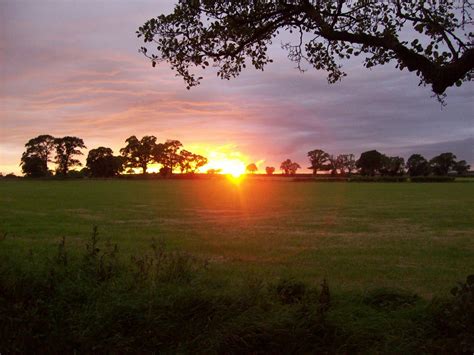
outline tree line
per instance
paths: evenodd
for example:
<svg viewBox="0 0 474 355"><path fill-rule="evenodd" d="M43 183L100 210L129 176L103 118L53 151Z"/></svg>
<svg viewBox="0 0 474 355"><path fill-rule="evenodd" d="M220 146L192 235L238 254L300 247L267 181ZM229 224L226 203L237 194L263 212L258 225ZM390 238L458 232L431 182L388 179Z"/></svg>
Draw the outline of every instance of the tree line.
<svg viewBox="0 0 474 355"><path fill-rule="evenodd" d="M184 150L181 142L177 140L168 140L163 143L158 143L156 136L145 136L140 139L133 135L125 140L126 146L120 149L120 155L115 156L112 149L102 146L89 151L86 161L86 167L81 170L82 175L94 177L113 177L125 172L132 173L137 169L141 169L142 174L146 174L148 165L154 163L161 164L160 174L168 175L177 169L182 173L194 173L208 162L206 157ZM31 139L25 144L26 150L22 155L20 164L25 175L31 177L66 176L71 173L71 168L83 166L76 156L84 155L80 150L87 148L81 138L68 136L60 138L56 138L50 135L41 135ZM54 172L47 167L50 162L56 163L56 167Z"/></svg>
<svg viewBox="0 0 474 355"><path fill-rule="evenodd" d="M406 174L413 176L427 176L431 175L444 176L453 171L460 175L466 174L469 171L470 167L465 160L457 160L456 156L450 152L443 153L428 160L420 154L412 154L408 159L406 163L403 157L395 156L388 156L375 150L366 151L362 153L357 161L354 154L347 154L331 155L324 151L319 149L315 149L307 153L310 164L309 168L316 176L319 172L328 173L334 176L337 175L350 175L354 173L366 176L402 176ZM301 168L299 164L288 159L281 163L280 169L284 175L295 175L297 170ZM253 162L247 166L247 171L253 174L259 169ZM275 172L275 167L268 166L265 168L266 174L271 175Z"/></svg>
<svg viewBox="0 0 474 355"><path fill-rule="evenodd" d="M86 167L81 170L82 175L94 177L112 177L117 176L124 172L133 173L139 168L142 174L147 174L148 165L155 163L161 165L160 174L169 175L178 170L182 173L195 173L209 162L207 158L184 149L182 143L178 140L168 140L160 144L155 136L145 136L139 139L134 135L125 140L125 147L120 149L120 155L114 155L113 150L102 146L89 151L86 161ZM412 154L406 162L404 158L396 156L387 156L375 150L366 151L356 160L354 154L346 154L332 155L320 149L315 149L307 153L310 164L309 168L315 176L319 173L328 173L332 175L350 175L355 173L368 176L401 176L407 174L411 176L446 175L453 170L461 175L467 173L470 167L465 160L458 160L454 154L449 152L438 155L429 160L419 154ZM86 149L84 142L81 138L69 136L59 138L48 135L41 135L29 140L25 145L26 150L22 155L20 164L25 175L29 177L67 176L73 173L70 169L83 166L77 157L83 154L81 149ZM290 159L286 159L280 165L280 169L284 175L295 175L301 166ZM247 172L252 174L258 171L258 167L254 162L247 166ZM276 168L268 165L265 169L266 174L271 175L275 173ZM48 163L55 163L56 167L54 171L49 170ZM208 169L208 173L219 173L214 169Z"/></svg>

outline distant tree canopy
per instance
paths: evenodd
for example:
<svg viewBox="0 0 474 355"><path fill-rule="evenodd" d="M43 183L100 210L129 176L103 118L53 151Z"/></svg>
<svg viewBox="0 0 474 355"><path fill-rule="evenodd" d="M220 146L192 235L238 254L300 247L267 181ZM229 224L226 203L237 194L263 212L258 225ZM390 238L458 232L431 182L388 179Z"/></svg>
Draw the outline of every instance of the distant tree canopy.
<svg viewBox="0 0 474 355"><path fill-rule="evenodd" d="M22 160L21 164L22 168L22 172L28 177L44 177L49 175L49 171L43 160L39 156L35 155L22 156Z"/></svg>
<svg viewBox="0 0 474 355"><path fill-rule="evenodd" d="M55 138L54 142L56 150L55 162L57 163L56 175L67 176L69 168L77 166L82 166L81 162L75 158L75 156L84 154L79 149L85 149L86 147L82 139L77 137L68 136L61 138Z"/></svg>
<svg viewBox="0 0 474 355"><path fill-rule="evenodd" d="M295 62L300 70L304 60L317 70L328 71L328 81L333 84L346 75L342 69L341 60L361 55L364 66L368 68L394 61L400 70L405 69L416 74L423 84L429 84L435 94L441 95L450 87L471 80L473 76L474 60L473 36L470 32L472 4L467 0L441 1L398 0L392 1L349 1L345 0L329 1L306 0L290 1L244 1L209 0L205 1L179 1L171 14L151 19L137 30L138 37L143 37L145 44L156 44L156 50L149 54L147 46L140 49L150 59L154 67L158 61L166 61L183 78L189 88L200 83L201 78L192 73L191 67L205 68L212 65L218 68L218 76L225 79L236 77L246 67L248 60L257 69L261 70L272 61L268 52L269 45L282 30L295 31L298 35L295 43L284 44L283 48L287 50L289 59Z"/></svg>
<svg viewBox="0 0 474 355"><path fill-rule="evenodd" d="M179 163L181 173L194 173L200 168L204 166L208 163L208 159L206 157L196 154L194 154L188 151L183 149L180 153L179 160L178 165Z"/></svg>
<svg viewBox="0 0 474 355"><path fill-rule="evenodd" d="M468 173L470 167L465 160L461 160L461 161L456 162L453 167L453 170L457 172L458 175L462 175Z"/></svg>
<svg viewBox="0 0 474 355"><path fill-rule="evenodd" d="M246 166L246 171L251 174L254 174L257 170L258 172L258 168L255 163L251 163Z"/></svg>
<svg viewBox="0 0 474 355"><path fill-rule="evenodd" d="M120 152L124 158L126 166L130 169L137 168L141 168L143 174L146 174L148 165L156 161L158 153L158 148L156 143L157 139L155 136L145 136L140 140L135 136L131 136L124 141L128 144L124 148L120 149Z"/></svg>
<svg viewBox="0 0 474 355"><path fill-rule="evenodd" d="M169 169L169 172L172 173L174 169L178 167L182 158L179 153L179 151L183 146L181 142L177 140L168 140L163 144L158 144L157 153L155 157L156 162L162 164L165 168Z"/></svg>
<svg viewBox="0 0 474 355"><path fill-rule="evenodd" d="M385 176L397 176L404 175L405 171L405 163L404 158L400 157L393 157L387 156L375 150L371 150L362 153L358 161L356 162L356 166L360 169L360 173L363 175L375 176L373 175L379 174Z"/></svg>
<svg viewBox="0 0 474 355"><path fill-rule="evenodd" d="M269 166L268 165L265 169L267 175L272 175L275 171L275 167Z"/></svg>
<svg viewBox="0 0 474 355"><path fill-rule="evenodd" d="M301 167L298 163L294 162L291 161L291 159L287 159L281 163L280 166L280 170L282 170L285 175L295 175L297 170L301 168Z"/></svg>
<svg viewBox="0 0 474 355"><path fill-rule="evenodd" d="M67 176L70 167L81 166L81 162L74 157L78 155L82 155L81 149L86 148L82 139L75 137L68 136L60 138L56 138L50 135L41 135L31 139L25 144L26 150L23 154L21 160L22 171L26 176L33 177L43 177L51 174L48 168L48 163L52 161L50 157L55 150L56 154L54 160L56 164L56 175Z"/></svg>
<svg viewBox="0 0 474 355"><path fill-rule="evenodd" d="M319 160L317 167L318 171L329 172L333 175L340 174L352 174L352 172L357 171L362 175L402 176L406 173L411 176L444 175L454 171L460 176L469 172L470 167L465 160L456 161L456 156L452 153L443 153L433 158L429 161L419 154L414 154L410 156L406 163L403 157L393 156L395 157L387 156L375 150L363 152L357 162L353 154L341 154L337 156L330 155L321 150L314 150L307 153L312 165L308 169L313 167L315 152L317 152L317 157L324 157L325 164Z"/></svg>
<svg viewBox="0 0 474 355"><path fill-rule="evenodd" d="M181 173L187 173L191 171L191 165L194 159L193 158L193 153L183 149L182 151L181 149L180 156L179 165Z"/></svg>
<svg viewBox="0 0 474 355"><path fill-rule="evenodd" d="M329 154L320 149L316 149L311 151L306 154L309 158L311 166L307 168L313 170L313 175L316 175L318 171L323 170L327 170L327 164L329 160Z"/></svg>
<svg viewBox="0 0 474 355"><path fill-rule="evenodd" d="M338 170L339 171L343 172L344 168L344 163L343 156L341 155L336 156L332 155L329 155L328 162L326 169L330 171L332 175L334 175L338 174Z"/></svg>
<svg viewBox="0 0 474 355"><path fill-rule="evenodd" d="M390 176L400 176L404 174L405 170L405 163L404 158L400 157L392 157L384 155L382 157L382 165L379 171L381 175Z"/></svg>
<svg viewBox="0 0 474 355"><path fill-rule="evenodd" d="M206 165L208 163L208 159L205 157L201 155L197 154L193 154L192 157L193 158L189 161L190 171L192 173L194 173L202 167Z"/></svg>
<svg viewBox="0 0 474 355"><path fill-rule="evenodd" d="M179 140L168 140L163 143L157 143L157 138L154 136L145 136L140 140L135 136L131 136L126 141L127 145L120 150L126 165L130 169L141 168L143 174L146 174L148 165L154 163L161 165L160 174L164 176L172 174L174 170L179 168L182 173L193 173L208 163L207 158L201 155L190 152L186 150L182 149L183 145Z"/></svg>
<svg viewBox="0 0 474 355"><path fill-rule="evenodd" d="M124 158L119 156L114 156L112 149L104 147L98 147L98 148L90 150L86 161L87 163L86 165L89 170L89 174L93 177L113 177L119 175L123 170Z"/></svg>
<svg viewBox="0 0 474 355"><path fill-rule="evenodd" d="M351 174L356 168L356 163L355 158L353 154L340 154L336 156L331 155L320 149L316 149L307 153L311 166L307 168L313 170L313 175L317 175L317 171L330 171L332 175L341 174Z"/></svg>
<svg viewBox="0 0 474 355"><path fill-rule="evenodd" d="M89 151L86 161L86 167L80 171L69 169L83 164L75 157L82 154L81 150L86 148L82 139L68 136L61 138L56 138L49 135L41 135L29 140L25 145L26 149L21 158L21 165L23 173L28 177L42 177L51 176L52 172L48 167L48 163L52 161L50 157L55 150L56 176L81 177L87 176L98 177L112 177L120 175L125 167L129 167L129 173L134 173L133 169L140 168L145 175L149 164L158 164L162 166L159 171L162 176L171 175L177 168L181 173L190 174L194 173L209 163L207 158L184 149L182 143L177 140L167 140L163 143L157 143L156 136L144 136L140 141L135 135L127 138L125 147L120 150L122 156L114 156L112 149L102 146ZM354 154L347 154L331 155L320 149L314 149L307 153L311 166L307 169L312 169L314 174L321 172L333 175L343 175L357 173L364 175L401 176L407 174L411 176L445 175L456 173L461 176L469 173L470 165L464 160L457 161L457 156L450 152L443 153L434 157L429 161L420 154L414 154L409 157L406 164L403 157L385 155L375 150L363 152L356 162ZM286 175L294 175L302 167L291 159L287 159L280 164L280 170ZM246 166L247 173L253 174L257 172L258 168L254 162ZM265 169L266 175L271 175L275 172L275 168L268 165ZM208 174L222 173L222 169L207 169Z"/></svg>
<svg viewBox="0 0 474 355"><path fill-rule="evenodd" d="M426 176L430 174L430 165L428 161L422 156L419 154L414 154L409 157L407 161L406 166L407 171L410 176Z"/></svg>
<svg viewBox="0 0 474 355"><path fill-rule="evenodd" d="M373 176L378 172L379 172L383 165L383 161L384 157L381 153L376 150L370 150L372 151L363 152L360 157L356 164L360 170L362 175L366 175Z"/></svg>
<svg viewBox="0 0 474 355"><path fill-rule="evenodd" d="M35 177L41 177L49 175L48 162L51 162L50 157L55 148L55 138L50 135L41 135L31 139L25 144L26 150L23 154L21 160L22 171L26 176Z"/></svg>
<svg viewBox="0 0 474 355"><path fill-rule="evenodd" d="M437 156L433 157L430 161L430 165L432 170L435 175L447 175L449 171L453 169L455 167L456 163L456 157L453 153L447 152L449 153L443 153Z"/></svg>
<svg viewBox="0 0 474 355"><path fill-rule="evenodd" d="M342 168L341 172L346 174L350 174L354 171L356 170L356 162L354 154L342 154L338 156L338 159L340 159Z"/></svg>

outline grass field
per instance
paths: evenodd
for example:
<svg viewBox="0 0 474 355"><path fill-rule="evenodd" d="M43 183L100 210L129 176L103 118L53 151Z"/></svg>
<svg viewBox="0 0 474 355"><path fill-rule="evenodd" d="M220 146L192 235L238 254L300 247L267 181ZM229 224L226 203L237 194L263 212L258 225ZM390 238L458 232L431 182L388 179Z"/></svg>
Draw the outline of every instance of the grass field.
<svg viewBox="0 0 474 355"><path fill-rule="evenodd" d="M209 259L212 272L218 277L227 279L240 278L251 273L273 278L283 275L298 277L310 283L318 283L326 276L333 289L341 291L361 291L374 287L395 286L416 292L424 297L447 294L452 285L474 271L474 183L433 184L353 183L297 183L289 181L242 181L239 185L226 180L178 181L174 180L136 181L85 181L1 181L0 186L0 232L7 234L0 253L21 254L30 251L35 254L54 252L61 237L65 236L70 250L82 249L94 225L98 225L101 239L117 243L122 253L132 255L148 249L152 239L163 238L168 246Z"/></svg>
<svg viewBox="0 0 474 355"><path fill-rule="evenodd" d="M474 346L474 276L466 277L474 272L474 183L331 183L293 182L286 179L247 179L238 184L223 179L203 180L80 180L56 181L2 180L0 186L0 353L344 353L473 353ZM448 294L458 281L464 282L455 295ZM91 233L94 225L99 229L99 241Z"/></svg>

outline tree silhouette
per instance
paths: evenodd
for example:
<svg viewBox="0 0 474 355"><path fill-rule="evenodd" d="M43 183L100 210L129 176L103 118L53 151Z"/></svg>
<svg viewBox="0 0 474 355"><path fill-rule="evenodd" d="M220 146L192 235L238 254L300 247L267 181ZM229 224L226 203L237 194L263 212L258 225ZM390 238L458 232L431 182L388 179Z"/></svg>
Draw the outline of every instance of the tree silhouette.
<svg viewBox="0 0 474 355"><path fill-rule="evenodd" d="M317 149L311 151L306 154L309 158L311 166L307 168L313 170L313 175L316 175L318 171L323 170L327 170L327 164L329 160L330 155L322 150Z"/></svg>
<svg viewBox="0 0 474 355"><path fill-rule="evenodd" d="M342 155L339 155L336 157L332 155L329 155L327 168L330 170L332 175L337 175L338 171L341 171L342 173L344 166L344 159Z"/></svg>
<svg viewBox="0 0 474 355"><path fill-rule="evenodd" d="M450 170L453 169L456 163L456 157L453 153L449 152L447 152L434 157L430 160L430 165L432 170L435 175L447 175Z"/></svg>
<svg viewBox="0 0 474 355"><path fill-rule="evenodd" d="M128 144L124 148L120 149L120 153L124 158L126 166L131 169L136 168L141 168L143 174L146 174L148 163L156 162L156 158L157 152L158 147L156 143L157 138L154 136L145 136L140 140L135 136L131 136L124 141Z"/></svg>
<svg viewBox="0 0 474 355"><path fill-rule="evenodd" d="M74 158L74 156L84 154L79 150L86 148L82 139L77 137L66 136L62 138L57 138L54 140L56 151L55 161L57 165L56 171L56 175L67 176L69 168L76 166L82 166L79 160Z"/></svg>
<svg viewBox="0 0 474 355"><path fill-rule="evenodd" d="M280 168L284 173L286 175L292 175L296 174L296 171L302 167L297 163L290 160L292 159L287 159L281 163Z"/></svg>
<svg viewBox="0 0 474 355"><path fill-rule="evenodd" d="M380 168L380 173L383 175L393 176L402 175L404 174L404 169L405 165L404 158L400 157L391 157L383 155L382 158L382 165Z"/></svg>
<svg viewBox="0 0 474 355"><path fill-rule="evenodd" d="M168 168L169 173L172 174L173 170L179 166L182 158L179 153L179 151L183 145L180 141L176 140L168 140L163 144L159 144L157 148L157 153L155 157L156 161L161 164L166 168Z"/></svg>
<svg viewBox="0 0 474 355"><path fill-rule="evenodd" d="M257 171L258 171L258 169L255 163L250 163L252 164L247 165L246 170L248 173L253 174Z"/></svg>
<svg viewBox="0 0 474 355"><path fill-rule="evenodd" d="M178 164L180 168L180 172L182 173L186 173L190 172L191 168L191 164L193 160L193 153L192 153L184 149L180 151L179 156L179 160Z"/></svg>
<svg viewBox="0 0 474 355"><path fill-rule="evenodd" d="M190 152L186 150L181 150L179 154L178 164L180 169L181 174L182 173L187 173L190 171L191 167L192 155L194 155Z"/></svg>
<svg viewBox="0 0 474 355"><path fill-rule="evenodd" d="M342 167L341 171L343 174L347 174L346 173L350 175L353 171L357 169L356 162L354 154L342 154L338 156L341 161L341 165Z"/></svg>
<svg viewBox="0 0 474 355"><path fill-rule="evenodd" d="M383 155L379 152L375 150L370 150L372 151L367 151L362 153L359 159L356 163L357 167L361 170L361 175L367 175L374 176L378 172L379 172L383 165Z"/></svg>
<svg viewBox="0 0 474 355"><path fill-rule="evenodd" d="M429 163L422 155L418 154L412 154L408 159L406 163L406 167L407 171L410 176L426 176L430 174L430 165Z"/></svg>
<svg viewBox="0 0 474 355"><path fill-rule="evenodd" d="M206 165L208 161L206 157L196 154L194 154L186 150L181 150L179 154L180 158L178 163L180 168L181 173L193 173L197 171L201 167Z"/></svg>
<svg viewBox="0 0 474 355"><path fill-rule="evenodd" d="M193 158L191 172L193 173L200 169L200 168L204 166L208 163L208 159L205 157L201 155L197 154L193 154Z"/></svg>
<svg viewBox="0 0 474 355"><path fill-rule="evenodd" d="M163 166L162 166L159 171L159 174L164 177L167 177L171 175L172 173L171 169L169 167Z"/></svg>
<svg viewBox="0 0 474 355"><path fill-rule="evenodd" d="M435 94L443 94L447 88L471 80L474 63L474 50L469 31L470 26L472 6L468 0L441 1L437 2L412 0L400 1L317 1L313 0L291 1L269 1L241 2L222 0L203 1L180 1L170 15L161 15L148 21L137 31L138 37L143 37L145 44L157 43L156 52L149 54L146 46L140 49L150 59L154 67L159 61L167 61L184 80L189 88L199 84L201 80L189 68L193 66L205 68L211 65L216 66L220 77L226 79L236 77L245 67L248 59L256 69L262 70L270 61L268 47L281 30L297 31L298 37L295 44L288 43L282 46L288 51L288 58L297 63L298 68L302 69L302 62L306 61L316 69L328 71L328 81L333 84L345 76L339 60L361 55L364 66L368 68L394 61L400 70L405 68L419 76L422 83L429 84Z"/></svg>
<svg viewBox="0 0 474 355"><path fill-rule="evenodd" d="M273 174L275 170L275 168L270 166L267 166L265 169L267 175L273 175Z"/></svg>
<svg viewBox="0 0 474 355"><path fill-rule="evenodd" d="M112 149L104 147L99 147L89 151L88 156L86 162L87 167L91 176L96 177L111 177L119 175L123 168L124 158L115 156L114 157Z"/></svg>
<svg viewBox="0 0 474 355"><path fill-rule="evenodd" d="M461 160L461 161L456 162L453 167L453 170L457 172L458 175L462 175L467 173L469 171L470 167L465 160Z"/></svg>
<svg viewBox="0 0 474 355"><path fill-rule="evenodd" d="M302 168L301 167L298 163L294 162L292 162L289 168L289 174L291 175L295 175L298 169Z"/></svg>
<svg viewBox="0 0 474 355"><path fill-rule="evenodd" d="M55 138L50 135L41 135L31 139L25 144L26 150L22 155L21 161L22 171L26 176L35 177L40 177L49 175L48 164L51 160L50 157L55 147Z"/></svg>
<svg viewBox="0 0 474 355"><path fill-rule="evenodd" d="M285 175L288 175L290 171L290 168L292 163L291 159L287 159L281 163L280 166L280 170L282 170Z"/></svg>
<svg viewBox="0 0 474 355"><path fill-rule="evenodd" d="M22 172L28 177L44 177L49 175L49 170L45 167L44 162L39 156L34 155L30 156L23 156L21 164L22 168Z"/></svg>

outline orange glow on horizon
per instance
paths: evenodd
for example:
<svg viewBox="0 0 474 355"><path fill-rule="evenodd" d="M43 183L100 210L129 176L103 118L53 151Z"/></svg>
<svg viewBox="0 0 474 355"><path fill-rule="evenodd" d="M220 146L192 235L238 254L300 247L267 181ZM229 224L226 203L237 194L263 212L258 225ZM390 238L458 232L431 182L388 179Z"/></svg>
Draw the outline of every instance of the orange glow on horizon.
<svg viewBox="0 0 474 355"><path fill-rule="evenodd" d="M216 147L197 145L195 146L190 146L190 150L198 154L200 154L208 158L208 163L200 169L201 172L205 172L213 168L218 174L228 174L235 178L239 177L245 173L248 160L249 160L245 155L235 150L235 146L231 145L227 145Z"/></svg>
<svg viewBox="0 0 474 355"><path fill-rule="evenodd" d="M246 168L250 161L248 157L235 149L235 145L230 144L219 146L196 145L189 145L184 148L196 154L200 154L208 159L208 163L197 171L199 173L205 173L210 170L214 170L216 174L229 175L231 181L236 182L240 181L246 172ZM162 164L153 163L147 165L147 173L159 173ZM141 168L132 168L133 174L141 174L142 172ZM257 166L263 163L265 160L260 160L256 162ZM174 169L174 173L179 173L179 169Z"/></svg>
<svg viewBox="0 0 474 355"><path fill-rule="evenodd" d="M212 159L203 169L209 170L210 169L214 169L220 174L226 174L231 175L234 177L239 177L246 172L246 164L241 161L237 159L225 158L220 158L218 159Z"/></svg>

